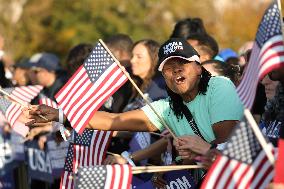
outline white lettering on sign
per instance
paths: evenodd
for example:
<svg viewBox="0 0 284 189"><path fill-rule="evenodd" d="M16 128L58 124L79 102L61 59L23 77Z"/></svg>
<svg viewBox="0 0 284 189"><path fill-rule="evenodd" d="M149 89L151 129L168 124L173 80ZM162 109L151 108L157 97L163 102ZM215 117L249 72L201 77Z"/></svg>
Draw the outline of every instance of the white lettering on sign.
<svg viewBox="0 0 284 189"><path fill-rule="evenodd" d="M170 53L172 53L176 51L177 50L183 50L183 46L181 42L172 42L163 47L164 53L166 55Z"/></svg>
<svg viewBox="0 0 284 189"><path fill-rule="evenodd" d="M29 161L29 165L32 170L38 170L42 172L46 172L50 173L52 172L50 162L49 156L43 151L37 149L29 148L28 151Z"/></svg>
<svg viewBox="0 0 284 189"><path fill-rule="evenodd" d="M191 187L191 186L189 182L185 176L182 177L175 180L177 181L171 181L167 186L166 185L167 189L190 189Z"/></svg>

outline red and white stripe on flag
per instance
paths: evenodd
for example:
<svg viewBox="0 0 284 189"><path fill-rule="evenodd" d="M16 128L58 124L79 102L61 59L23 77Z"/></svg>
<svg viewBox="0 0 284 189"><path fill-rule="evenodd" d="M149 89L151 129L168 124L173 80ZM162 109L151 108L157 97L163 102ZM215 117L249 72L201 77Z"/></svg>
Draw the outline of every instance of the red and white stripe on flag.
<svg viewBox="0 0 284 189"><path fill-rule="evenodd" d="M112 137L112 132L110 131L105 131L97 130L92 136L91 140L90 145L86 146L77 144L73 144L74 148L74 158L73 162L74 172L76 173L79 167L85 166L84 167L99 165L102 165L103 160L104 160L106 155L106 151Z"/></svg>
<svg viewBox="0 0 284 189"><path fill-rule="evenodd" d="M21 105L30 103L33 98L38 95L38 94L42 89L43 87L39 85L34 85L36 86L24 86L12 88L8 88L4 89L9 95L8 99L4 98L0 100L1 107L2 111L10 125L11 125L12 129L21 135L25 137L27 134L29 130L29 128L22 123L18 121L19 116L22 114L21 108L22 109ZM22 104L17 104L20 102Z"/></svg>
<svg viewBox="0 0 284 189"><path fill-rule="evenodd" d="M39 99L39 104L44 104L51 107L55 108L59 108L58 107L57 103L49 98L43 98Z"/></svg>
<svg viewBox="0 0 284 189"><path fill-rule="evenodd" d="M63 87L56 95L55 97L59 105L70 122L72 127L81 134L89 121L94 114L108 98L122 86L127 80L127 78L119 67L99 42L84 63L75 73Z"/></svg>
<svg viewBox="0 0 284 189"><path fill-rule="evenodd" d="M115 164L117 165L108 165L106 166L107 172L106 180L104 189L105 188L120 189L128 189L130 188L130 184L132 180L132 168L131 166L127 164L121 165Z"/></svg>
<svg viewBox="0 0 284 189"><path fill-rule="evenodd" d="M10 106L8 108L5 114L6 114L5 116L7 120L10 124L12 129L17 133L25 137L28 133L29 132L29 128L22 123L18 121L17 121L22 112L21 110L21 106L20 105L13 102L12 102Z"/></svg>
<svg viewBox="0 0 284 189"><path fill-rule="evenodd" d="M243 163L233 159L231 159L226 156L219 156L211 167L204 180L202 184L202 189L228 189L232 188L241 189L245 188L256 189L262 189L266 188L268 184L272 181L274 174L274 168L268 159L264 151L262 151L251 165ZM277 153L271 149L274 154Z"/></svg>
<svg viewBox="0 0 284 189"><path fill-rule="evenodd" d="M75 185L74 187L74 173L66 171L65 171L62 173L60 185L60 189L74 189Z"/></svg>
<svg viewBox="0 0 284 189"><path fill-rule="evenodd" d="M284 65L284 47L282 31L282 24L281 26L282 19L280 19L280 12L277 5L274 1L266 11L262 19L258 28L255 41L253 46L251 56L247 68L246 68L241 82L237 88L237 92L245 107L251 109L253 105L254 100L258 83L267 73Z"/></svg>
<svg viewBox="0 0 284 189"><path fill-rule="evenodd" d="M81 136L75 133L74 136L74 142L70 143L69 148L74 148L68 152L65 162L65 169L61 177L60 189L74 189L74 176L77 172L80 167L88 167L92 166L101 165L106 155L106 151L110 142L112 135L112 131L106 131L94 130L90 131L85 130ZM91 135L88 133L92 133Z"/></svg>
<svg viewBox="0 0 284 189"><path fill-rule="evenodd" d="M10 95L11 95L12 99L15 99L20 101L21 102L31 102L32 98L33 100L35 96L36 97L43 88L43 86L37 85L32 85L28 86L24 86L16 87L15 88Z"/></svg>
<svg viewBox="0 0 284 189"><path fill-rule="evenodd" d="M11 125L11 127L13 127L15 123L21 114L22 113L21 108L22 108L21 105L20 105L16 103L12 102L10 106L8 108L5 115L8 121Z"/></svg>
<svg viewBox="0 0 284 189"><path fill-rule="evenodd" d="M102 189L128 189L131 187L132 175L132 169L131 165L127 164L121 165L117 164L115 165L96 166L90 167L81 167L78 171L78 173L76 177L75 188L81 189L85 189L90 188L91 185L93 188Z"/></svg>

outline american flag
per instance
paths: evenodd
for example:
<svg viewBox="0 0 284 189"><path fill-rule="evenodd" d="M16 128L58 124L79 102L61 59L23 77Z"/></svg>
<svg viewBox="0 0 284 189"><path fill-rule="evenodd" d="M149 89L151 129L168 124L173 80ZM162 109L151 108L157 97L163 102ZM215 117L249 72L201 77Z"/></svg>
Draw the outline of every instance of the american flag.
<svg viewBox="0 0 284 189"><path fill-rule="evenodd" d="M264 188L270 183L273 178L274 172L274 168L268 159L265 153L253 132L252 128L248 125L249 123L245 121L241 121L236 127L228 141L227 145L223 151L221 156L219 156L211 167L202 185L201 189L224 189L235 188L244 189L242 188L260 189ZM275 154L273 147L269 145L270 150Z"/></svg>
<svg viewBox="0 0 284 189"><path fill-rule="evenodd" d="M18 104L3 97L1 97L0 100L0 109L8 121L12 128L14 127L15 123L21 114L22 113L21 109L21 105Z"/></svg>
<svg viewBox="0 0 284 189"><path fill-rule="evenodd" d="M110 131L105 131L95 130L85 129L82 135L80 135L76 133L74 133L74 148L75 152L74 156L75 160L75 169L76 171L78 167L84 166L88 166L101 165L106 155L106 151L112 137L112 132Z"/></svg>
<svg viewBox="0 0 284 189"><path fill-rule="evenodd" d="M63 87L56 95L55 97L59 105L63 110L65 115L66 115L72 126L77 132L82 133L86 125L89 121L93 115L107 99L127 81L127 78L111 56L103 46L101 43L97 43L89 56L84 63L75 73Z"/></svg>
<svg viewBox="0 0 284 189"><path fill-rule="evenodd" d="M125 189L129 189L132 179L132 171L131 166L127 164L121 165L116 164L116 165L95 166L93 167L83 167L79 168L78 172L78 176L76 179L76 189Z"/></svg>
<svg viewBox="0 0 284 189"><path fill-rule="evenodd" d="M240 84L237 88L237 93L239 94L240 98L245 106L250 109L252 106L254 101L256 90L257 85L260 79L261 79L269 72L282 66L284 62L284 47L281 26L282 21L280 17L280 12L277 5L274 0L273 2L266 11L262 19L257 32L250 59L242 80Z"/></svg>
<svg viewBox="0 0 284 189"><path fill-rule="evenodd" d="M68 148L67 156L66 157L64 166L64 170L61 177L60 188L61 189L74 189L74 175L75 177L74 171L75 173L74 169L73 164L74 166L73 160L74 162L74 149L73 144L70 144Z"/></svg>
<svg viewBox="0 0 284 189"><path fill-rule="evenodd" d="M65 162L65 166L64 172L61 178L61 189L74 189L74 180L72 179L77 172L79 167L86 166L90 166L101 165L106 155L106 151L108 147L109 143L111 139L112 133L111 131L104 131L85 129L81 136L74 132L73 142L70 144Z"/></svg>
<svg viewBox="0 0 284 189"><path fill-rule="evenodd" d="M26 136L29 131L28 127L24 125L24 124L17 121L22 112L21 109L22 108L20 104L16 103L15 101L21 102L22 104L26 104L30 103L33 98L38 95L38 93L42 90L42 86L37 85L35 86L27 86L12 88L2 88L5 92L9 94L11 98L0 95L0 110L6 118L9 123L15 132L16 132L23 136Z"/></svg>

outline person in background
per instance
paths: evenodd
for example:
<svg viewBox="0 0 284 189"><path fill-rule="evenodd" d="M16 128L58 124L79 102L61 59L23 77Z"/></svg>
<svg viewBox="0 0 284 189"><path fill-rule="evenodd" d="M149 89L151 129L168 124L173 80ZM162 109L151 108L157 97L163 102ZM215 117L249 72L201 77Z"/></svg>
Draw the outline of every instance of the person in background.
<svg viewBox="0 0 284 189"><path fill-rule="evenodd" d="M126 68L130 67L130 60L132 55L131 53L133 46L133 42L131 38L128 35L124 34L115 34L105 39L104 41L114 56L118 59L122 66L123 66Z"/></svg>
<svg viewBox="0 0 284 189"><path fill-rule="evenodd" d="M29 62L31 69L35 76L36 80L36 84L42 85L44 87L41 93L47 97L53 100L55 100L55 95L67 81L67 74L62 68L60 64L59 58L55 55L51 53L48 53L44 52L42 53L38 53L34 55L30 58Z"/></svg>
<svg viewBox="0 0 284 189"><path fill-rule="evenodd" d="M55 95L67 81L69 74L75 72L80 65L72 64L67 62L67 67L69 68L67 72L63 71L59 63L59 59L53 54L49 53L37 53L30 58L27 62L21 62L15 65L17 70L19 66L20 73L25 73L27 67L27 76L31 84L36 85L41 85L45 87L40 93L37 98L32 101L32 104L38 104L41 98L49 98L55 102ZM45 149L44 148L46 137L43 135L47 133L53 132L52 127L52 123L43 127L37 127L31 129L28 136L25 140L41 139L37 141L39 141L39 145L41 149ZM15 71L15 79L19 80L23 77L18 77ZM57 137L55 141L61 141L61 137ZM71 61L76 62L75 58Z"/></svg>
<svg viewBox="0 0 284 189"><path fill-rule="evenodd" d="M167 96L165 89L161 88L153 81L153 77L155 76L157 71L158 55L158 51L160 46L156 41L149 39L145 39L143 40L137 41L133 46L132 53L132 57L130 61L131 63L131 68L133 75L135 75L139 77L143 80L141 85L140 88L143 93L147 93L151 100L157 100L163 98ZM157 80L161 78L156 78Z"/></svg>
<svg viewBox="0 0 284 189"><path fill-rule="evenodd" d="M171 35L170 38L182 38L187 39L189 35L196 34L205 34L207 33L202 20L201 18L184 18L186 19L179 20L175 25Z"/></svg>
<svg viewBox="0 0 284 189"><path fill-rule="evenodd" d="M77 45L76 45L69 50L65 63L65 68L68 74L68 77L71 77L79 68L84 62L91 52L93 48L94 47L90 44L86 43L81 43Z"/></svg>
<svg viewBox="0 0 284 189"><path fill-rule="evenodd" d="M237 65L232 64L228 64L218 60L212 60L209 60L202 62L202 66L214 76L223 76L228 77L236 86L239 82L240 76L240 67Z"/></svg>
<svg viewBox="0 0 284 189"><path fill-rule="evenodd" d="M30 66L27 58L26 60L25 58L21 60L14 65L13 77L12 79L13 83L17 86L24 86L32 84L29 75L30 70Z"/></svg>
<svg viewBox="0 0 284 189"><path fill-rule="evenodd" d="M268 101L265 107L265 111L263 115L263 121L265 125L264 126L263 131L265 134L273 144L275 146L277 146L277 142L279 138L279 135L280 127L284 127L284 66L281 67L269 73L269 78L273 81L279 81L279 83L277 86L276 90L275 95L272 99Z"/></svg>
<svg viewBox="0 0 284 189"><path fill-rule="evenodd" d="M187 37L187 42L199 53L201 62L203 62L207 60L213 59L217 56L219 51L219 47L217 41L210 35L206 33L204 34L192 34Z"/></svg>
<svg viewBox="0 0 284 189"><path fill-rule="evenodd" d="M43 88L38 97L33 100L31 104L38 104L41 98L48 98L55 101L55 95L67 81L68 77L66 72L61 67L59 58L55 54L44 52L35 54L29 59L28 64L30 68L29 75L32 84L42 85ZM47 139L47 135L56 131L52 129L53 123L48 124L43 127L38 127L31 129L29 135L26 139L32 140L36 140L38 144L40 149L44 150L46 146ZM55 179L53 183L51 184L35 179L31 179L31 189L36 188L34 189L44 186L50 185L50 188L58 188L60 184L60 179Z"/></svg>

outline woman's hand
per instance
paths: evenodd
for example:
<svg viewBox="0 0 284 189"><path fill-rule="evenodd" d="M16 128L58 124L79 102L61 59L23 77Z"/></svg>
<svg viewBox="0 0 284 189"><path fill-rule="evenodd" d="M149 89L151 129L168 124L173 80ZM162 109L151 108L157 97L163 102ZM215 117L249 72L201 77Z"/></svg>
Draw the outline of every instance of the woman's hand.
<svg viewBox="0 0 284 189"><path fill-rule="evenodd" d="M116 164L126 164L128 163L126 159L119 155L114 155L116 156L112 155L108 155L106 159L105 159L103 163L105 164L103 165Z"/></svg>
<svg viewBox="0 0 284 189"><path fill-rule="evenodd" d="M189 136L184 136L178 137L177 141L174 142L174 144L178 152L182 152L182 153L186 152L186 151L191 153L193 152L197 154L205 155L210 148L211 146L212 145L208 143L198 136L196 135L187 135Z"/></svg>
<svg viewBox="0 0 284 189"><path fill-rule="evenodd" d="M36 105L32 106L28 107L30 108L25 108L22 110L25 117L31 121L25 123L25 125L30 126L42 126L44 122L45 123L53 121L58 121L58 109L56 109L46 105ZM45 118L47 119L44 119Z"/></svg>

